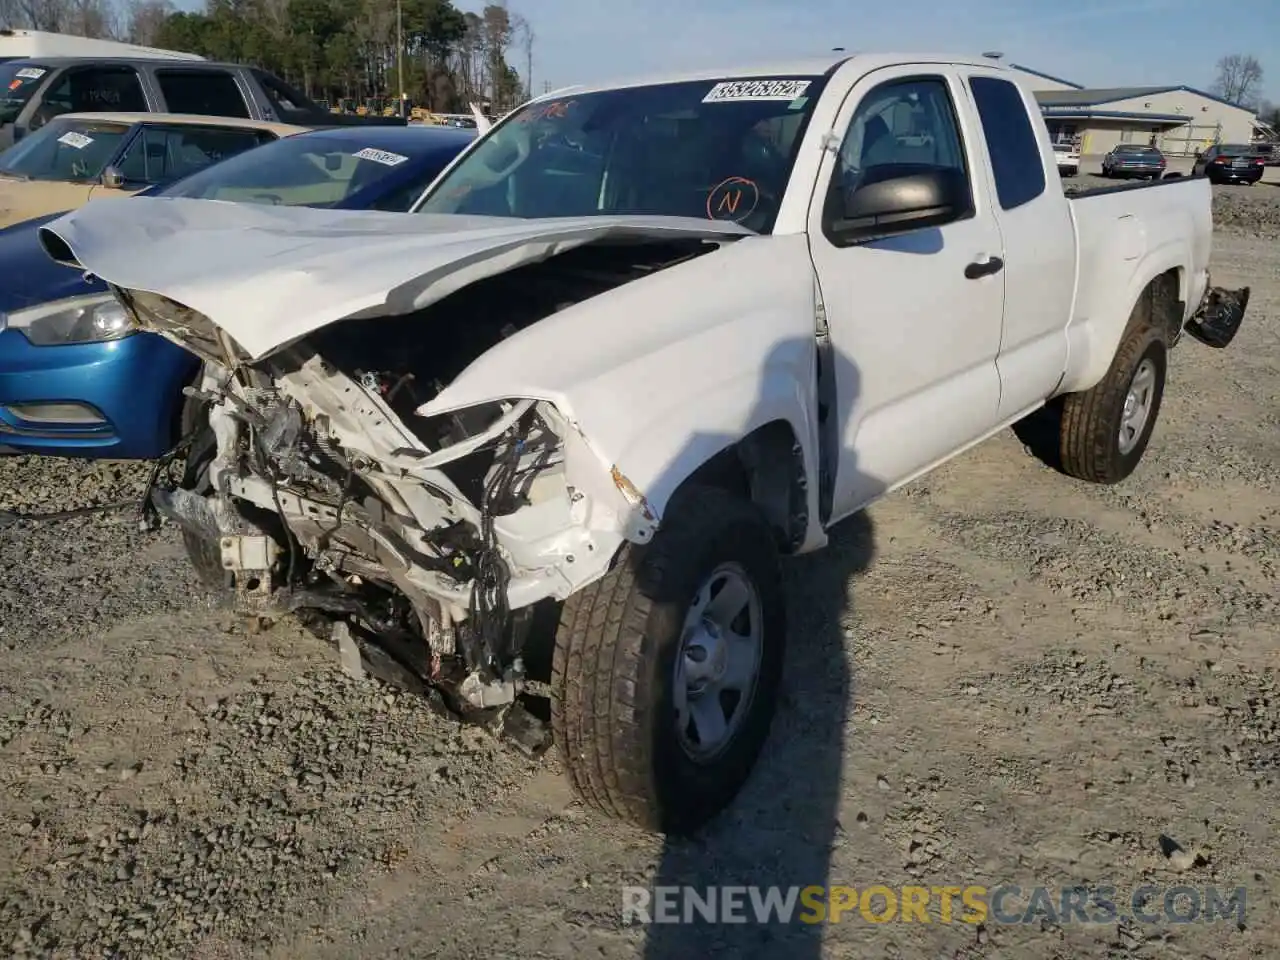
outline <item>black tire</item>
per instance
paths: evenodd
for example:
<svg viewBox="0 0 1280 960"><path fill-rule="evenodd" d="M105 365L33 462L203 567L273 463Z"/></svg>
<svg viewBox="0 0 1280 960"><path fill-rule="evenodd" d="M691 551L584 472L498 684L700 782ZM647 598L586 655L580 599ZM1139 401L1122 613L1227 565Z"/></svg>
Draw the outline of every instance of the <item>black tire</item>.
<svg viewBox="0 0 1280 960"><path fill-rule="evenodd" d="M767 737L776 707L784 654L786 617L776 541L766 521L752 504L715 488L694 488L672 504L654 541L642 548L628 547L608 574L564 603L553 658L552 730L575 793L594 810L650 831L679 835L694 832L729 804L745 783ZM681 743L676 718L675 671L686 613L702 585L725 563L734 565L754 588L759 604L761 643L754 691L737 728L717 755L697 762Z"/></svg>
<svg viewBox="0 0 1280 960"><path fill-rule="evenodd" d="M181 414L181 436L185 438L198 428L199 432L187 453L181 487L205 496L213 490L208 471L216 452L216 438L208 422L207 402L186 396ZM222 567L220 544L183 528L181 534L186 552L201 584L217 598L229 600L234 588L234 575Z"/></svg>
<svg viewBox="0 0 1280 960"><path fill-rule="evenodd" d="M1158 418L1167 371L1168 350L1164 333L1147 322L1138 322L1126 333L1105 376L1090 390L1066 395L1063 400L1059 440L1060 468L1070 476L1093 483L1110 484L1121 482L1131 474L1143 456ZM1154 366L1154 385L1149 411L1135 445L1127 451L1122 450L1120 436L1127 396L1135 375L1148 359ZM1145 295L1136 309L1150 311L1150 301Z"/></svg>

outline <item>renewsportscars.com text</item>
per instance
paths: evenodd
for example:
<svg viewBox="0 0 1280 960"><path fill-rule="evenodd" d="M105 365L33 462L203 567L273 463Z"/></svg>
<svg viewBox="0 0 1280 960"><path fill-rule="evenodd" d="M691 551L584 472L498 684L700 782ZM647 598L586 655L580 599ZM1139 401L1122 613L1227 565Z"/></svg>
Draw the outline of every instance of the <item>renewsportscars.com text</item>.
<svg viewBox="0 0 1280 960"><path fill-rule="evenodd" d="M625 887L622 892L622 920L623 924L736 923L833 923L855 921L883 923L1033 924L1047 921L1055 924L1172 923L1201 923L1228 920L1245 924L1245 887L1230 889L1145 885L1126 893L1109 886L1067 888L1055 891L1045 887L991 886L817 886L802 887L756 886L687 887L683 886Z"/></svg>

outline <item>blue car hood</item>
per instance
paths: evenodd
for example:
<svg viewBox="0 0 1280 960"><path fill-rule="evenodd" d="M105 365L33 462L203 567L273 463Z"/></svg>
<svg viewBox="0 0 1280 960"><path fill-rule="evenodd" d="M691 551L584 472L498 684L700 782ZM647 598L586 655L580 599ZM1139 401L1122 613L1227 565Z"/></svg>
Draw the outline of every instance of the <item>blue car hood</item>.
<svg viewBox="0 0 1280 960"><path fill-rule="evenodd" d="M95 277L91 283L84 280L84 271L54 263L44 251L38 239L38 228L63 215L59 213L16 224L0 231L0 272L3 276L0 286L0 312L13 312L28 306L82 294L107 290L106 285Z"/></svg>

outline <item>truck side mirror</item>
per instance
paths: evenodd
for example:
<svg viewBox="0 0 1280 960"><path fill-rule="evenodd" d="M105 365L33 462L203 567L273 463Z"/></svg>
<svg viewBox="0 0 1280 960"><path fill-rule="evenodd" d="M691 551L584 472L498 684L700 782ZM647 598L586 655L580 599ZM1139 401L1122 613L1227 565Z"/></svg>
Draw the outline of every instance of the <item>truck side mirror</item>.
<svg viewBox="0 0 1280 960"><path fill-rule="evenodd" d="M101 181L103 186L109 189L123 189L125 185L125 178L118 168L113 166L108 166L103 172L101 176Z"/></svg>
<svg viewBox="0 0 1280 960"><path fill-rule="evenodd" d="M838 242L851 243L895 235L953 222L967 213L972 207L971 195L965 173L960 170L916 164L888 164L870 168L853 188L840 191L838 207L828 218L828 233Z"/></svg>

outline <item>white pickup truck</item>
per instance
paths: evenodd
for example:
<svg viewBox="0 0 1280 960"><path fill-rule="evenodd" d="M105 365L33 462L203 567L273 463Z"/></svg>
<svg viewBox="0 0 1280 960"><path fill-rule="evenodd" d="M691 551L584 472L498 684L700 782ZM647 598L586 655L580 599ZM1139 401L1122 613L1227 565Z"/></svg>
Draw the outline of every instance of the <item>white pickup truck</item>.
<svg viewBox="0 0 1280 960"><path fill-rule="evenodd" d="M531 690L552 698L551 727L576 790L594 808L661 832L692 831L731 801L754 765L775 709L787 630L778 558L823 548L833 524L1047 404L1060 413L1060 468L1081 480L1112 484L1131 474L1149 442L1165 385L1168 353L1183 331L1224 347L1239 327L1249 293L1210 287L1211 187L1197 178L1065 198L1036 101L999 64L979 58L859 55L557 92L508 114L439 177L409 216L155 198L92 203L43 229L46 252L106 279L139 326L175 340L205 360L202 383L192 389L185 480L151 494L161 513L180 523L197 568L251 611L321 611L344 653L384 658L458 707L504 717ZM560 610L549 683L528 675L522 655L544 608Z"/></svg>

